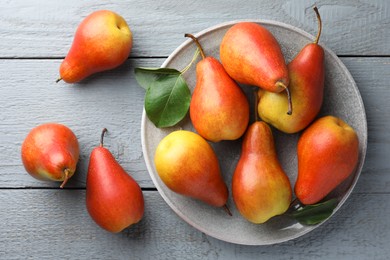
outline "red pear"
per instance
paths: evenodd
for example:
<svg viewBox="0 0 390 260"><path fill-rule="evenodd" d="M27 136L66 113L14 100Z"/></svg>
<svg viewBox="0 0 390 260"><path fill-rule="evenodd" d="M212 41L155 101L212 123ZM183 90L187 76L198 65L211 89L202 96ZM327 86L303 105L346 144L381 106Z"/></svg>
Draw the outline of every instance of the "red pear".
<svg viewBox="0 0 390 260"><path fill-rule="evenodd" d="M325 116L315 121L307 128L304 131L299 139L297 148L298 166L298 175L295 187L295 193L298 199L304 204L315 204L321 200L352 174L358 162L359 150L359 144L358 137L354 129L341 119L333 116Z"/></svg>
<svg viewBox="0 0 390 260"><path fill-rule="evenodd" d="M62 188L68 180L75 173L76 167L79 157L79 147L77 138L71 130L67 126L56 123L46 123L33 128L26 137L21 148L21 154L23 165L28 173L35 178L42 180L61 181L62 183L60 187Z"/></svg>
<svg viewBox="0 0 390 260"><path fill-rule="evenodd" d="M86 204L88 212L94 221L101 227L106 230L114 233L119 232L133 224L138 222L142 219L144 211L144 200L141 188L137 183L121 166L115 159L109 150L103 146L103 138L104 134L107 130L103 129L100 146L93 149L90 158L88 170L86 189Z"/></svg>
<svg viewBox="0 0 390 260"><path fill-rule="evenodd" d="M290 79L289 90L293 98L292 103L295 112L291 115L286 115L285 111L289 108L285 93L274 93L267 91L259 90L259 97L258 112L262 120L267 122L276 128L286 133L296 133L307 127L315 118L321 109L323 98L325 75L325 61L324 50L318 43L321 33L321 19L317 8L314 7L318 20L318 25L319 29L315 41L306 45L288 65Z"/></svg>

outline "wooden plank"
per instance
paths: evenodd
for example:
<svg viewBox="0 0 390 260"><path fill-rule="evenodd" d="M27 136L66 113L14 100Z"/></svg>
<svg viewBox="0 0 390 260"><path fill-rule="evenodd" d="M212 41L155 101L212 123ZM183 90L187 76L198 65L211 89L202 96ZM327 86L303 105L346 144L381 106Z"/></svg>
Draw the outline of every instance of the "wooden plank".
<svg viewBox="0 0 390 260"><path fill-rule="evenodd" d="M0 145L2 153L0 172L0 186L5 187L16 186L20 187L39 186L59 186L55 183L45 183L37 181L26 174L21 163L20 154L20 147L27 133L34 127L42 123L54 121L65 124L73 130L78 138L81 150L77 173L70 181L68 187L79 186L84 186L90 153L99 143L101 131L105 127L109 130L105 139L105 146L110 149L121 165L137 178L140 185L149 187L153 185L146 171L142 154L140 132L144 95L145 91L135 81L133 71L135 66L160 66L162 60L135 60L131 59L118 69L94 76L79 84L71 85L61 82L56 85L55 80L58 76L58 71L60 60L0 60L0 81L1 95L0 99L1 121L0 137L2 141Z"/></svg>
<svg viewBox="0 0 390 260"><path fill-rule="evenodd" d="M2 126L0 130L0 187L58 187L57 183L45 183L35 180L26 174L21 163L19 147L30 129L43 122L56 121L68 125L78 136L81 148L81 156L77 172L67 187L84 187L90 152L98 143L101 129L106 126L109 130L105 143L125 169L133 175L142 187L154 187L146 169L141 149L140 133L144 94L144 90L138 86L134 78L133 68L138 66L159 67L165 59L131 59L118 69L94 76L80 84L70 85L63 83L54 84L58 71L60 60L0 60L0 120ZM357 185L358 192L389 192L390 168L387 157L390 152L390 133L384 129L390 129L390 121L385 119L389 106L390 94L388 90L390 58L342 58L355 80L363 97L368 120L368 151L362 176Z"/></svg>
<svg viewBox="0 0 390 260"><path fill-rule="evenodd" d="M0 10L1 21L0 26L0 57L61 57L65 56L71 44L75 30L83 18L93 11L103 9L110 9L122 15L128 22L134 34L134 46L132 57L138 57L167 56L180 44L184 41L183 33L195 33L223 22L245 19L263 19L280 21L300 28L314 35L317 33L317 24L314 13L311 8L313 4L317 4L323 18L323 33L321 42L340 55L390 55L390 33L388 29L390 25L390 2L386 0L362 0L358 1L328 0L319 2L312 0L265 1L247 0L244 5L238 1L208 1L206 5L204 1L183 0L155 1L150 0L140 1L98 2L72 0L68 1L42 1L38 0L28 1L3 1Z"/></svg>
<svg viewBox="0 0 390 260"><path fill-rule="evenodd" d="M0 197L2 204L0 228L0 259L147 259L257 259L261 254L261 259L341 259L346 257L350 259L386 259L390 252L388 245L390 239L389 226L386 216L390 215L390 207L386 207L390 199L390 194L377 194L373 195L353 194L350 199L331 219L315 230L297 239L285 243L269 246L246 246L230 244L210 237L195 229L183 221L170 209L157 192L144 192L146 209L142 221L118 234L111 234L99 228L90 218L85 208L84 202L85 190L27 190L1 190Z"/></svg>
<svg viewBox="0 0 390 260"><path fill-rule="evenodd" d="M389 192L388 188L390 181L390 175L389 177L390 167L388 156L390 153L390 132L384 129L390 129L389 117L390 105L388 101L390 98L390 92L388 87L388 83L390 79L390 58L343 58L342 61L346 65L357 84L365 106L368 128L368 145L366 158L361 177L356 188L356 192Z"/></svg>

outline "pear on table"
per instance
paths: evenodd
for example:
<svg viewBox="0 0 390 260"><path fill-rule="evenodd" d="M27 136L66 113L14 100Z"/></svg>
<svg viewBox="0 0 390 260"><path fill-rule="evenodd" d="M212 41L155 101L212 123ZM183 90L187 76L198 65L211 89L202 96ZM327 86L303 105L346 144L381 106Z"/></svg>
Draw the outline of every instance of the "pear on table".
<svg viewBox="0 0 390 260"><path fill-rule="evenodd" d="M239 22L228 29L224 36L220 45L220 56L223 66L228 74L235 80L240 83L244 84L257 86L268 91L278 93L284 91L287 93L289 106L284 113L291 114L292 109L290 93L288 87L290 79L286 63L280 46L278 42L271 32L263 26L253 22Z"/></svg>
<svg viewBox="0 0 390 260"><path fill-rule="evenodd" d="M77 138L70 128L64 125L57 123L45 123L33 128L28 134L22 144L21 153L22 161L26 171L35 178L40 180L55 181L63 182L60 187L63 188L67 181L72 177L76 170L77 163L79 158L79 146Z"/></svg>
<svg viewBox="0 0 390 260"><path fill-rule="evenodd" d="M249 126L243 140L241 154L232 179L232 195L236 206L242 216L251 222L259 224L267 221L272 217L282 214L289 208L292 196L292 190L289 179L282 168L278 160L271 129L266 122L258 121Z"/></svg>
<svg viewBox="0 0 390 260"><path fill-rule="evenodd" d="M220 62L213 57L206 57L198 40L192 34L186 34L186 37L192 38L195 42L200 50L202 60L196 65L196 85L193 92L190 104L190 115L191 121L195 129L201 136L210 141L217 142L223 140L235 140L241 137L244 133L247 127L249 120L249 103L243 91L232 78L228 75Z"/></svg>
<svg viewBox="0 0 390 260"><path fill-rule="evenodd" d="M156 149L154 159L156 170L160 178L169 189L179 194L193 198L204 202L212 206L219 207L223 207L231 215L226 205L228 198L228 190L221 174L218 158L210 144L202 137L196 133L185 130L178 130L170 133L161 140Z"/></svg>
<svg viewBox="0 0 390 260"><path fill-rule="evenodd" d="M63 80L68 83L75 83L80 81L95 73L112 69L119 66L128 58L132 48L132 32L123 17L109 10L100 10L89 15L81 22L76 31L72 45L60 67L60 77L57 81Z"/></svg>
<svg viewBox="0 0 390 260"><path fill-rule="evenodd" d="M325 116L316 120L307 128L303 132L298 141L297 149L298 167L298 173L295 185L295 193L298 199L304 204L314 204L320 201L353 173L358 162L359 152L359 142L358 137L354 129L340 118L333 116Z"/></svg>
<svg viewBox="0 0 390 260"><path fill-rule="evenodd" d="M287 133L296 133L307 127L315 118L319 112L323 102L323 98L325 74L324 50L318 43L321 33L322 24L318 9L314 6L318 21L318 33L314 42L306 45L288 65L289 75L290 81L289 88L292 98L292 105L295 112L291 115L286 115L285 111L288 107L286 93L274 93L260 89L258 93L259 96L258 111L260 118L281 131Z"/></svg>
<svg viewBox="0 0 390 260"><path fill-rule="evenodd" d="M92 219L102 228L110 232L116 233L138 222L142 219L144 212L144 200L141 188L138 184L122 167L115 159L109 150L103 146L103 138L104 134L107 130L103 128L100 145L91 152L88 169L86 187L86 207Z"/></svg>

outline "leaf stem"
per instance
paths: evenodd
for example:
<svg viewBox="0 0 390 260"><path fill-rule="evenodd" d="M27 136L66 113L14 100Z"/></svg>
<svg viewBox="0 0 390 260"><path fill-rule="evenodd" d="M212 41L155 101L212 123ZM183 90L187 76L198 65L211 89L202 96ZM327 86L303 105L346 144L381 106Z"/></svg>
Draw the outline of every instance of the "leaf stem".
<svg viewBox="0 0 390 260"><path fill-rule="evenodd" d="M198 56L200 52L199 48L197 48L190 63L184 68L179 72L182 74L184 74L192 65Z"/></svg>

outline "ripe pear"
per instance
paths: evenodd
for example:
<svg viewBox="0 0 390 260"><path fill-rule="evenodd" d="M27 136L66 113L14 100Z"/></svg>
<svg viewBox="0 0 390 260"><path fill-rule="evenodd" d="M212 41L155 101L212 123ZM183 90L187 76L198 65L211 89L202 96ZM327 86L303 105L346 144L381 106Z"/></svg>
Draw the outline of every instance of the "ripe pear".
<svg viewBox="0 0 390 260"><path fill-rule="evenodd" d="M354 129L341 119L333 116L326 116L318 119L305 129L298 141L297 149L298 165L298 174L294 189L297 197L303 204L315 204L321 200L352 174L358 162L359 150L359 144L358 137Z"/></svg>
<svg viewBox="0 0 390 260"><path fill-rule="evenodd" d="M142 219L144 212L144 200L141 188L138 184L122 167L115 159L109 150L103 146L103 138L104 134L107 130L103 129L100 145L91 152L88 170L86 186L86 207L92 219L102 228L110 232L116 233L121 231L129 226L138 222Z"/></svg>
<svg viewBox="0 0 390 260"><path fill-rule="evenodd" d="M132 32L123 17L109 10L101 10L93 12L89 15L81 22L76 31L72 45L68 53L60 67L60 77L57 81L63 80L68 83L73 83L78 82L95 73L115 68L122 64L128 57L132 48Z"/></svg>
<svg viewBox="0 0 390 260"><path fill-rule="evenodd" d="M291 100L288 87L289 83L289 76L287 66L280 46L278 42L271 32L263 26L253 22L239 22L228 29L224 36L220 45L220 55L221 61L227 73L235 80L240 83L257 86L268 91L278 93L284 91L288 94L288 101L291 105ZM292 107L290 106L287 111L288 115L292 113Z"/></svg>
<svg viewBox="0 0 390 260"><path fill-rule="evenodd" d="M22 161L26 171L33 177L40 180L57 181L63 182L59 188L63 188L67 181L72 177L76 170L76 166L79 158L79 146L77 138L73 132L67 126L56 123L47 123L34 127L28 134L22 144L21 153Z"/></svg>
<svg viewBox="0 0 390 260"><path fill-rule="evenodd" d="M285 92L275 93L259 89L259 96L258 111L260 118L281 131L287 133L296 133L307 127L315 118L321 109L323 98L325 74L324 50L318 43L321 33L321 19L316 6L314 9L317 15L319 26L318 34L314 42L306 45L288 65L290 82L289 87L292 99L292 105L295 112L291 115L286 115L285 111L289 108Z"/></svg>
<svg viewBox="0 0 390 260"><path fill-rule="evenodd" d="M192 124L198 133L204 138L215 143L222 140L235 140L241 137L244 133L247 127L249 120L249 104L247 98L242 90L232 78L228 75L220 62L213 57L206 57L200 44L196 38L192 35L186 34L187 37L191 37L199 47L203 59L197 64L196 71L196 85L191 98L190 107L190 116Z"/></svg>
<svg viewBox="0 0 390 260"><path fill-rule="evenodd" d="M292 190L289 179L282 168L278 159L271 130L266 122L258 121L250 125L244 137L241 154L232 178L232 195L237 208L243 217L254 223L264 223L272 217L282 214L289 208L292 196Z"/></svg>
<svg viewBox="0 0 390 260"><path fill-rule="evenodd" d="M172 132L161 140L156 149L154 159L156 170L159 176L168 188L177 193L186 196L197 199L213 206L220 207L226 207L228 196L228 190L221 173L218 159L212 147L206 140L196 133L185 130L178 130Z"/></svg>

